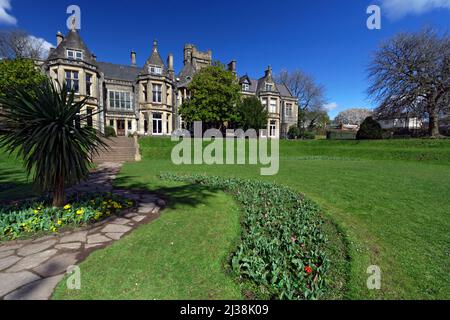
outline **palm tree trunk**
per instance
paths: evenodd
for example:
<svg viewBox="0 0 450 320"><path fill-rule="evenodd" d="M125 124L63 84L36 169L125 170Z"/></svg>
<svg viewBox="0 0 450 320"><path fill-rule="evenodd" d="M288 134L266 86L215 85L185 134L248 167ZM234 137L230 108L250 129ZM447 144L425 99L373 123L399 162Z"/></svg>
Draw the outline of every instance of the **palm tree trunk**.
<svg viewBox="0 0 450 320"><path fill-rule="evenodd" d="M66 201L65 190L64 179L61 179L57 184L57 185L53 193L53 206L59 208L64 206Z"/></svg>

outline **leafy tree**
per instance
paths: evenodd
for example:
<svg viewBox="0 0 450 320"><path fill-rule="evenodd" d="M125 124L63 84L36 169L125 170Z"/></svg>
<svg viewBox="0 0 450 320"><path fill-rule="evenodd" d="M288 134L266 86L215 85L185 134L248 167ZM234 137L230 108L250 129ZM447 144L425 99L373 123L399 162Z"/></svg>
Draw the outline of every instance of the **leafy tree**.
<svg viewBox="0 0 450 320"><path fill-rule="evenodd" d="M383 137L383 132L380 124L375 120L371 117L366 118L362 124L361 123L360 129L357 134L357 139L360 140L373 140L382 139Z"/></svg>
<svg viewBox="0 0 450 320"><path fill-rule="evenodd" d="M258 98L254 97L244 98L241 104L239 110L239 114L240 118L239 123L240 128L245 129L243 130L253 129L259 132L260 129L266 129L268 121L268 113L266 109L262 104Z"/></svg>
<svg viewBox="0 0 450 320"><path fill-rule="evenodd" d="M403 33L384 43L376 54L369 68L369 77L371 84L369 94L381 105L376 111L379 116L396 117L405 114L429 118L429 136L439 136L439 123L440 113L450 110L450 37L447 33L440 37L434 30L426 29L418 33Z"/></svg>
<svg viewBox="0 0 450 320"><path fill-rule="evenodd" d="M297 127L299 126L291 126L288 131L288 135L289 139L298 139L301 135L301 130Z"/></svg>
<svg viewBox="0 0 450 320"><path fill-rule="evenodd" d="M6 91L11 88L22 88L26 90L32 90L35 86L44 81L47 78L37 70L32 60L26 59L17 59L15 60L1 60L0 63L0 96Z"/></svg>
<svg viewBox="0 0 450 320"><path fill-rule="evenodd" d="M87 115L81 115L81 111L85 104L86 100L76 101L75 92L68 92L66 85L59 89L49 79L40 84L31 92L24 88L15 88L7 90L2 98L0 96L0 103L3 107L4 126L6 130L0 134L0 147L4 147L10 154L17 152L18 157L23 158L28 175L32 177L36 185L43 191L49 191L53 193L53 206L58 207L63 206L65 201L65 188L84 180L89 174L89 168L93 154L106 147L98 135L96 129L87 126Z"/></svg>
<svg viewBox="0 0 450 320"><path fill-rule="evenodd" d="M197 121L202 121L206 127L219 129L223 131L228 128L234 123L239 122L238 109L240 102L240 94L241 88L237 82L235 75L220 64L204 68L197 73L194 77L188 88L190 92L190 98L180 106L179 112L185 122L190 123Z"/></svg>

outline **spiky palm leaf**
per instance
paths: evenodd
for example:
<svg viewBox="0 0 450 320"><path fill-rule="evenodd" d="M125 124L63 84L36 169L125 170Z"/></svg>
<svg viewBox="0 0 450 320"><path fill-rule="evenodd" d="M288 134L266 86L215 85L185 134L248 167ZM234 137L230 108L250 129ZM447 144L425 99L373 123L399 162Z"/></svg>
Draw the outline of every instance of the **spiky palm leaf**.
<svg viewBox="0 0 450 320"><path fill-rule="evenodd" d="M64 190L67 186L71 186L87 178L93 154L97 153L102 148L107 148L106 144L100 138L96 129L85 125L86 119L80 113L86 102L86 98L78 102L74 92L68 92L65 83L60 90L59 85L49 81L45 81L31 91L19 88L5 92L0 99L0 104L3 108L4 130L0 138L0 146L4 147L11 154L15 152L24 160L27 173L41 190L53 192L53 205L58 206L64 205Z"/></svg>

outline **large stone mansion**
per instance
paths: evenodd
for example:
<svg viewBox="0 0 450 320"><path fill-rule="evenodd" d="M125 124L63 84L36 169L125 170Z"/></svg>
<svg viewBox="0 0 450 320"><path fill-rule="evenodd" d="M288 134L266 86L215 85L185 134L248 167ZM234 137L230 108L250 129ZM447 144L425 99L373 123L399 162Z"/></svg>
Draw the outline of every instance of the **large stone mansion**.
<svg viewBox="0 0 450 320"><path fill-rule="evenodd" d="M58 31L57 38L57 48L51 49L48 59L42 63L43 70L52 79L61 83L66 82L69 89L73 89L82 98L87 98L87 104L82 113L88 115L88 124L96 127L103 132L106 126L112 126L120 136L133 134L158 136L169 135L175 130L185 126L178 112L178 108L189 96L188 86L197 71L212 64L212 51L200 52L194 45L188 44L184 46L184 66L179 75L175 73L173 54L169 55L165 63L162 59L155 40L150 56L143 67L136 66L136 52L131 52L131 65L121 65L97 61L76 30L72 30L65 36ZM275 83L270 66L261 79L255 80L246 75L237 79L242 86L242 96L257 96L269 110L268 132L271 137L285 136L290 126L297 124L298 104L286 86ZM237 75L235 60L228 64L229 70Z"/></svg>

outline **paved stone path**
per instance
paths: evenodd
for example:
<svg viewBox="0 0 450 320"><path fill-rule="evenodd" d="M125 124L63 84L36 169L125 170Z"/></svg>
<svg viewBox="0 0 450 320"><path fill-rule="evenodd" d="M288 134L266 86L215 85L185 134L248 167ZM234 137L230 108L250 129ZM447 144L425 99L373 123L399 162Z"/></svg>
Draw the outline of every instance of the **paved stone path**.
<svg viewBox="0 0 450 320"><path fill-rule="evenodd" d="M134 200L138 203L138 208L130 211L122 217L112 217L87 228L66 232L60 234L47 236L36 240L16 241L0 245L0 299L11 300L46 300L50 298L56 286L63 278L69 266L77 265L94 251L103 248L120 239L132 231L141 224L148 223L159 217L160 211L166 204L151 193L139 193L126 190L113 190L112 183L122 164L106 163L100 166L96 172L91 175L88 181L74 188L68 192L113 192L127 198Z"/></svg>

